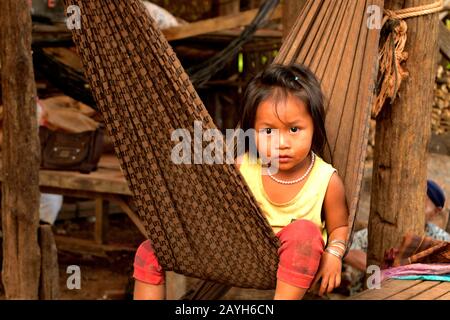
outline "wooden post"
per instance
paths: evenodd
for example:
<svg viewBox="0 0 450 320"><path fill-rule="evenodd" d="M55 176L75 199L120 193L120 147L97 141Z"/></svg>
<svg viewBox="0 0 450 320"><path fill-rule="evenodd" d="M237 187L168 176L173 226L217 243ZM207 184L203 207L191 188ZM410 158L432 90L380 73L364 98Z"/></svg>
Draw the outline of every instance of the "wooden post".
<svg viewBox="0 0 450 320"><path fill-rule="evenodd" d="M4 134L2 151L3 167L2 198L3 251L3 266L2 277L7 299L38 299L40 267L40 250L38 244L38 215L40 194L38 185L40 156L36 110L36 93L31 53L31 24L30 9L25 0L1 0L0 5L0 44L1 78L4 112L3 128Z"/></svg>
<svg viewBox="0 0 450 320"><path fill-rule="evenodd" d="M295 22L301 10L301 9L306 2L306 0L284 0L283 11L283 16L282 20L283 28L283 38L286 38Z"/></svg>
<svg viewBox="0 0 450 320"><path fill-rule="evenodd" d="M59 297L59 272L57 256L57 249L55 240L52 229L50 225L41 225L39 229L39 241L41 249L41 272L39 296L41 300L57 300Z"/></svg>
<svg viewBox="0 0 450 320"><path fill-rule="evenodd" d="M431 133L431 110L433 99L433 89L436 72L436 59L438 47L438 14L434 14L406 19L408 27L408 38L405 50L409 57L406 63L406 67L409 72L409 78L402 83L398 97L393 105L385 105L377 120L372 183L371 206L369 222L368 265L382 265L385 250L399 246L405 233L409 231L420 235L424 234L425 217L424 213L426 189L427 167L427 147ZM393 10L429 4L434 0L388 0L385 4L385 8Z"/></svg>
<svg viewBox="0 0 450 320"><path fill-rule="evenodd" d="M95 199L96 204L95 211L95 215L96 219L95 224L95 242L98 244L102 244L106 243L106 237L108 225L109 202L105 200L101 197Z"/></svg>

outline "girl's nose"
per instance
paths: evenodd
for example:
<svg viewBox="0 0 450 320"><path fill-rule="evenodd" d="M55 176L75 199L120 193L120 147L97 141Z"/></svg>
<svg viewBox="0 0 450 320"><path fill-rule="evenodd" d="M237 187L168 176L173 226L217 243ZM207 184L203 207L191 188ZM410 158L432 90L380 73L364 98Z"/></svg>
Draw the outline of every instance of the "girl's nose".
<svg viewBox="0 0 450 320"><path fill-rule="evenodd" d="M279 147L280 149L284 149L289 147L289 137L284 133L280 133L279 136Z"/></svg>

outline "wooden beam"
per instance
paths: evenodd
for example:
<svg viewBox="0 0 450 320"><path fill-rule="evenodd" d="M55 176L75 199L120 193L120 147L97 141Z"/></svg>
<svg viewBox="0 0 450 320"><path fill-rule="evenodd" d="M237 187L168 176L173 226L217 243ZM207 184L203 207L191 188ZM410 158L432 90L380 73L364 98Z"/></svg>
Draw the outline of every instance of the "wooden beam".
<svg viewBox="0 0 450 320"><path fill-rule="evenodd" d="M106 243L106 238L108 226L108 220L109 202L105 200L101 197L97 197L95 200L96 205L95 210L95 215L96 219L95 224L95 239L96 243L101 244Z"/></svg>
<svg viewBox="0 0 450 320"><path fill-rule="evenodd" d="M129 202L123 199L123 197L116 196L111 200L113 201L119 205L120 207L128 216L136 226L143 236L147 237L148 236L143 223L141 219L139 217L130 207Z"/></svg>
<svg viewBox="0 0 450 320"><path fill-rule="evenodd" d="M115 251L136 252L137 248L114 244L99 244L92 240L82 239L64 236L56 235L55 238L56 245L58 250L73 252L91 254L100 257L107 257L107 252Z"/></svg>
<svg viewBox="0 0 450 320"><path fill-rule="evenodd" d="M433 101L433 89L436 72L436 53L438 49L438 13L404 20L408 26L408 38L405 49L409 57L405 65L410 77L402 83L398 96L393 105L386 104L377 118L372 184L371 203L369 226L368 265L381 265L383 261L385 250L399 246L405 233L412 232L418 235L424 235L425 219L425 204L427 169L427 147L430 137L431 110ZM389 0L385 2L386 9L392 10L429 4L430 0ZM427 38L426 44L422 41Z"/></svg>
<svg viewBox="0 0 450 320"><path fill-rule="evenodd" d="M259 9L250 10L231 15L208 19L175 27L162 30L163 33L168 41L177 40L203 34L225 30L247 25L250 24L255 17ZM282 6L278 5L275 9L270 17L271 20L279 19L282 15Z"/></svg>
<svg viewBox="0 0 450 320"><path fill-rule="evenodd" d="M31 21L30 10L26 1L8 0L1 0L0 5L0 25L1 35L0 40L1 82L4 111L3 128L3 144L2 149L4 178L2 184L3 263L2 277L7 299L39 299L39 282L41 266L40 250L38 245L39 207L40 196L38 183L39 175L40 152L37 123L36 92L31 52Z"/></svg>

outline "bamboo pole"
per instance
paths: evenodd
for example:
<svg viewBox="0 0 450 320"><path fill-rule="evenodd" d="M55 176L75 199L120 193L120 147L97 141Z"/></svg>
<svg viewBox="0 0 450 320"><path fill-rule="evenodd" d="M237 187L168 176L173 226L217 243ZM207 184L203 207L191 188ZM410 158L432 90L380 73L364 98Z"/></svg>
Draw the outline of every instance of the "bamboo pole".
<svg viewBox="0 0 450 320"><path fill-rule="evenodd" d="M0 5L0 60L2 64L1 72L4 113L3 129L4 135L2 152L3 164L2 202L3 250L3 264L2 277L7 299L38 299L41 258L38 242L38 221L39 199L40 195L38 185L40 153L36 113L36 92L31 53L31 24L30 9L25 0L1 0Z"/></svg>
<svg viewBox="0 0 450 320"><path fill-rule="evenodd" d="M371 208L369 222L368 265L382 265L385 250L400 246L403 235L407 232L413 232L421 236L424 232L425 218L424 212L426 191L427 165L427 147L430 137L431 110L433 98L433 89L436 70L436 56L438 48L438 14L433 14L407 19L408 31L408 38L405 50L409 57L406 63L406 67L409 72L409 78L403 82L399 92L399 96L393 105L385 105L377 120L372 183ZM388 0L385 4L386 8L395 10L404 8L430 4L434 0Z"/></svg>

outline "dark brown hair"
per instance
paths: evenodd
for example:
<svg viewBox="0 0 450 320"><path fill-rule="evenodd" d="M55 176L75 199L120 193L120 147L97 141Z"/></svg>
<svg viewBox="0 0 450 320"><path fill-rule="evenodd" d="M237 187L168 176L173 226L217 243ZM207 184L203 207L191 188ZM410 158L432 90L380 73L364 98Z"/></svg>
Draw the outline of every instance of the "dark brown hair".
<svg viewBox="0 0 450 320"><path fill-rule="evenodd" d="M323 152L324 146L328 143L326 134L325 125L324 99L320 84L316 77L307 67L297 64L283 65L277 64L273 64L255 76L249 83L244 94L242 114L239 127L245 131L254 128L257 109L261 102L269 98L273 98L275 102L284 101L287 97L289 93L300 99L306 106L313 120L314 130L312 142L312 150L323 157ZM250 150L246 145L246 151ZM254 140L249 142L254 144Z"/></svg>

